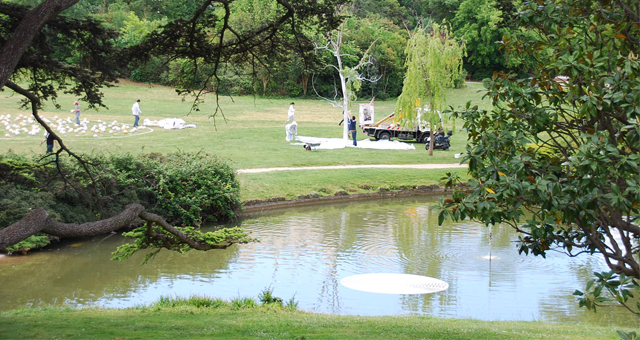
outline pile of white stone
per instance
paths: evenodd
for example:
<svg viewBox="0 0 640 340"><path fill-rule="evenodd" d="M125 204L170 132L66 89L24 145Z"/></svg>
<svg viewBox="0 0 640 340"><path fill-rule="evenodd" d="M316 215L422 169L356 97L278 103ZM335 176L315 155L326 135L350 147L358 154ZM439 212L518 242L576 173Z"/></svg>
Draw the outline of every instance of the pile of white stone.
<svg viewBox="0 0 640 340"><path fill-rule="evenodd" d="M78 125L71 117L64 118L55 116L51 119L42 116L42 120L48 124L57 134L64 135L75 135L79 136L91 134L96 138L106 134L117 135L121 134L124 135L137 133L136 131L145 129L145 126L132 127L130 124L120 123L116 120L109 122L98 120L92 123L84 117ZM21 114L14 118L9 114L5 115L0 115L0 127L4 126L5 131L4 138L11 138L24 134L34 136L40 133L43 129L35 120L32 116L25 115Z"/></svg>
<svg viewBox="0 0 640 340"><path fill-rule="evenodd" d="M5 115L0 115L0 124L4 125L5 133L4 137L8 138L14 136L18 136L22 134L33 135L35 136L37 134L41 131L41 127L37 124L33 118L29 116L19 115L17 119L13 120L11 114Z"/></svg>

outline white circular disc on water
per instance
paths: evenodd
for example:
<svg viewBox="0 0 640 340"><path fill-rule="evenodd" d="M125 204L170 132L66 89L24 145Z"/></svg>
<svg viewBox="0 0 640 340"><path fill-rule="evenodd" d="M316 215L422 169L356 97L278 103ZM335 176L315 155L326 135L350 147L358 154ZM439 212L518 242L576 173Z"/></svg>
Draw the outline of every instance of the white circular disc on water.
<svg viewBox="0 0 640 340"><path fill-rule="evenodd" d="M368 292L390 294L429 294L439 292L448 289L449 284L441 280L425 276L406 274L378 273L366 274L355 275L344 278L340 281L343 286L353 289Z"/></svg>

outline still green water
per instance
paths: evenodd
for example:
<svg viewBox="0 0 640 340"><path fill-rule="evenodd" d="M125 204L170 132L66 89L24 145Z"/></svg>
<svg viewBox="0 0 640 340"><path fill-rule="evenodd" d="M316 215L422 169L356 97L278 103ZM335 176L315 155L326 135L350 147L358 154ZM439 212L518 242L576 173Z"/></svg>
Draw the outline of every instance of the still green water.
<svg viewBox="0 0 640 340"><path fill-rule="evenodd" d="M638 325L638 319L629 313L602 309L596 314L580 309L572 295L574 290L583 289L594 270L606 270L604 263L599 257L586 255L574 258L551 252L546 259L517 254L515 242L517 235L507 227L495 226L490 229L473 222L436 224L438 211L432 208L435 198L416 198L369 201L281 210L252 216L240 224L261 242L206 252L193 251L182 255L164 251L148 264L140 266L143 254L122 262L109 261L112 251L127 240L118 235L56 244L46 250L25 256L7 256L0 258L0 310L29 306L60 305L78 306L129 307L153 302L161 296L205 295L227 299L242 297L257 297L262 290L271 287L275 295L286 300L294 296L301 309L324 313L370 315L422 314L430 316L490 320L526 320L582 322L631 326ZM403 273L434 277L449 283L449 290L429 295L397 295L360 292L342 286L339 281L347 276L366 273Z"/></svg>

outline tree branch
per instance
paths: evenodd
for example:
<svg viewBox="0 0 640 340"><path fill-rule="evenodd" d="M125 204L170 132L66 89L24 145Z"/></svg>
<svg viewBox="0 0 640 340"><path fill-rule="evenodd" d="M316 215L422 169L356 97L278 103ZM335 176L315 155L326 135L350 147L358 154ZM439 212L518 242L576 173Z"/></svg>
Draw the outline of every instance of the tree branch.
<svg viewBox="0 0 640 340"><path fill-rule="evenodd" d="M13 73L15 68L34 38L39 32L46 22L58 15L62 11L77 3L80 0L47 0L29 12L22 20L17 28L12 34L0 51L0 60L3 60L0 64L0 90L4 87Z"/></svg>

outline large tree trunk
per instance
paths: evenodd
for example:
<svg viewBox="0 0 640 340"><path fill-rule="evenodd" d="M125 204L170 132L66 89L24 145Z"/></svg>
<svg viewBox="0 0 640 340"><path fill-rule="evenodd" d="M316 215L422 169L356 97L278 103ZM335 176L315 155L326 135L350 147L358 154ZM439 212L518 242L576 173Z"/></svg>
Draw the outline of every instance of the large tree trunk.
<svg viewBox="0 0 640 340"><path fill-rule="evenodd" d="M0 231L0 249L4 249L21 241L39 232L43 232L53 236L68 238L93 236L107 233L121 229L128 226L145 210L143 206L139 204L132 204L126 206L124 210L119 214L110 218L93 222L89 222L81 224L69 223L64 223L50 219L48 214L44 209L39 208L29 213L21 220L1 230Z"/></svg>
<svg viewBox="0 0 640 340"><path fill-rule="evenodd" d="M63 238L72 238L96 236L118 230L129 226L137 218L146 221L148 237L164 242L167 248L178 243L185 244L194 249L201 250L224 249L233 244L244 241L228 239L219 244L213 244L209 241L193 239L179 229L166 222L161 216L147 212L141 204L131 204L126 206L120 214L107 219L79 224L71 223L64 223L50 219L47 212L41 208L32 211L19 221L5 228L0 231L0 250L15 244L39 232ZM170 234L159 233L153 230L152 225L159 226Z"/></svg>
<svg viewBox="0 0 640 340"><path fill-rule="evenodd" d="M62 11L77 3L80 0L47 0L26 14L15 31L3 46L0 52L0 89L2 89L13 73L16 66L26 50L45 23L57 15Z"/></svg>

